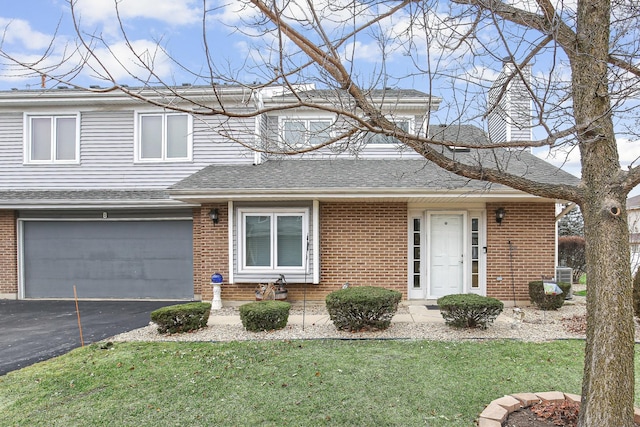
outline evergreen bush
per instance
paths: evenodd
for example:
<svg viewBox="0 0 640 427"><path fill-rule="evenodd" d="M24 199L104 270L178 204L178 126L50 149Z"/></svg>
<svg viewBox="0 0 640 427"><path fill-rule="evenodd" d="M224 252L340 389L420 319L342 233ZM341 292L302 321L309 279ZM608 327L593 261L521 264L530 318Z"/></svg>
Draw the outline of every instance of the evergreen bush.
<svg viewBox="0 0 640 427"><path fill-rule="evenodd" d="M545 294L543 281L533 281L529 283L529 294L531 302L541 309L546 310L556 310L563 306L566 296L570 294L571 287L571 283L559 282L557 283L558 287L562 290L561 294L551 295Z"/></svg>
<svg viewBox="0 0 640 427"><path fill-rule="evenodd" d="M453 294L439 298L437 301L441 314L447 325L463 328L477 328L486 329L489 323L492 323L502 311L504 307L502 302L494 298L482 296L475 294Z"/></svg>
<svg viewBox="0 0 640 427"><path fill-rule="evenodd" d="M335 291L326 296L326 307L331 320L338 330L352 331L369 330L382 330L389 327L391 320L397 309L402 296L400 292L379 287L369 286L358 286Z"/></svg>
<svg viewBox="0 0 640 427"><path fill-rule="evenodd" d="M240 306L239 311L243 327L249 331L254 332L283 329L287 323L291 304L287 302L274 300L268 300L249 303Z"/></svg>
<svg viewBox="0 0 640 427"><path fill-rule="evenodd" d="M203 302L193 302L191 303L181 304L164 307L156 310L151 313L151 320L158 325L158 332L171 334L175 333L188 332L200 329L206 327L210 312L211 304Z"/></svg>

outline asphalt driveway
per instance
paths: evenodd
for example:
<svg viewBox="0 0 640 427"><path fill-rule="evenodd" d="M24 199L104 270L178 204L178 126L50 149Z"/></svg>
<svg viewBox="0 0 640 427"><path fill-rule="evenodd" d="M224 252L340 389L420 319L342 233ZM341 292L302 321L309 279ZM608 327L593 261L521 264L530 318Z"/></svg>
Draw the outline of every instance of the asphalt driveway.
<svg viewBox="0 0 640 427"><path fill-rule="evenodd" d="M0 375L64 354L81 345L75 302L71 300L0 300ZM163 301L79 301L79 307L83 336L85 345L103 340L117 334L145 326L150 322L150 313L157 308L178 303Z"/></svg>

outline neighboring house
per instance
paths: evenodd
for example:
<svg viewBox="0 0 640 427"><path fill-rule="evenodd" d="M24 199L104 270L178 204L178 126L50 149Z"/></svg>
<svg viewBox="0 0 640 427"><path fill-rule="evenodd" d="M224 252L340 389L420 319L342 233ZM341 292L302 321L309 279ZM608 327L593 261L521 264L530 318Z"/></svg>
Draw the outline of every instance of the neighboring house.
<svg viewBox="0 0 640 427"><path fill-rule="evenodd" d="M627 198L627 208L630 244L631 266L632 272L634 275L640 264L640 195Z"/></svg>
<svg viewBox="0 0 640 427"><path fill-rule="evenodd" d="M527 282L555 274L556 256L555 201L532 196L505 186L469 180L440 169L389 137L366 134L308 154L287 157L250 151L247 144L273 151L284 146L301 148L338 135L341 122L330 112L279 109L259 116L248 115L257 108L284 106L292 98L274 88L257 93L241 87L221 86L215 95L209 87L181 87L174 90L201 101L204 109L220 97L234 105L235 118L182 114L159 109L115 92L98 93L69 89L0 92L0 298L71 298L75 285L79 298L167 299L172 300L211 299L210 275L219 271L224 277L222 300L252 301L257 284L285 275L291 300L320 300L344 284L382 286L399 290L408 299L433 299L446 294L471 292L511 301L528 300ZM436 110L439 100L416 90L387 90L371 93L393 120L409 132L483 144L485 133L471 126L426 126L429 110ZM523 150L481 154L475 150L442 148L452 157L489 164L503 158L511 173L548 182L573 182L577 179ZM309 90L303 96L330 101L330 92ZM504 219L497 220L497 212L505 212ZM151 89L141 90L157 97Z"/></svg>

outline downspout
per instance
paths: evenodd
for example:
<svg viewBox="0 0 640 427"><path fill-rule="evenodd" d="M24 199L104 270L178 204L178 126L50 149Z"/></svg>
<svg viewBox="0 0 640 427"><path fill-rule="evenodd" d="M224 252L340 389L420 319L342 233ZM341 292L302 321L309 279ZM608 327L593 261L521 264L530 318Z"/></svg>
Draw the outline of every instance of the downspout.
<svg viewBox="0 0 640 427"><path fill-rule="evenodd" d="M263 116L263 114L260 114L255 117L254 121L255 127L254 142L257 146L262 135L262 129L261 125ZM258 111L264 107L263 94L263 90L261 89L254 94L254 100ZM258 151L254 151L254 164L257 165L261 164L263 161L263 154Z"/></svg>

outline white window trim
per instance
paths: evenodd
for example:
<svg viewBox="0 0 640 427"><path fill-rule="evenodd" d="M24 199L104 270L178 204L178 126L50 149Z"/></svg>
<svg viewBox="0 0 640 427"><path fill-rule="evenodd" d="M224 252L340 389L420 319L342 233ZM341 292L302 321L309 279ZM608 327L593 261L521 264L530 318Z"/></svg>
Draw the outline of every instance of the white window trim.
<svg viewBox="0 0 640 427"><path fill-rule="evenodd" d="M44 165L75 165L80 164L80 122L81 116L79 112L71 113L25 113L23 117L23 127L24 131L23 140L23 151L24 155L23 160L24 164L28 164L33 165L37 164ZM75 150L75 160L55 160L55 149L57 141L53 140L51 146L51 160L31 160L31 135L32 131L31 118L49 118L53 119L64 118L74 118L76 127ZM55 138L55 133L53 133L51 138Z"/></svg>
<svg viewBox="0 0 640 427"><path fill-rule="evenodd" d="M280 116L278 126L278 137L280 142L286 146L287 142L284 137L285 129L285 122L304 122L307 133L305 136L304 147L309 147L309 132L310 122L327 122L330 129L329 136L331 139L334 135L333 127L335 124L335 120L333 117L305 116Z"/></svg>
<svg viewBox="0 0 640 427"><path fill-rule="evenodd" d="M249 273L268 274L279 273L304 274L308 269L308 261L305 255L307 241L309 237L309 208L239 208L237 211L237 251L238 255L237 260L237 268L238 274ZM282 267L275 265L275 254L277 250L273 233L274 229L272 226L271 245L271 266L267 267L262 266L256 267L246 266L245 229L245 218L247 214L252 215L263 215L272 217L272 221L276 216L289 215L301 215L302 217L302 265L293 267Z"/></svg>
<svg viewBox="0 0 640 427"><path fill-rule="evenodd" d="M136 111L134 119L134 141L135 163L168 163L192 161L193 155L193 116L190 114L179 112L151 111ZM162 151L162 157L149 159L141 157L141 128L140 123L143 116L161 116L163 119L163 127L162 134L163 138ZM187 156L179 158L166 158L166 116L187 116Z"/></svg>
<svg viewBox="0 0 640 427"><path fill-rule="evenodd" d="M408 128L407 133L414 135L415 125L415 116L395 116L391 117L385 117L393 123L402 122L408 122ZM387 147L391 146L398 145L398 142L389 143L385 143L367 142L367 146L380 147ZM393 136L383 134L371 133L373 135L384 135L389 137Z"/></svg>

